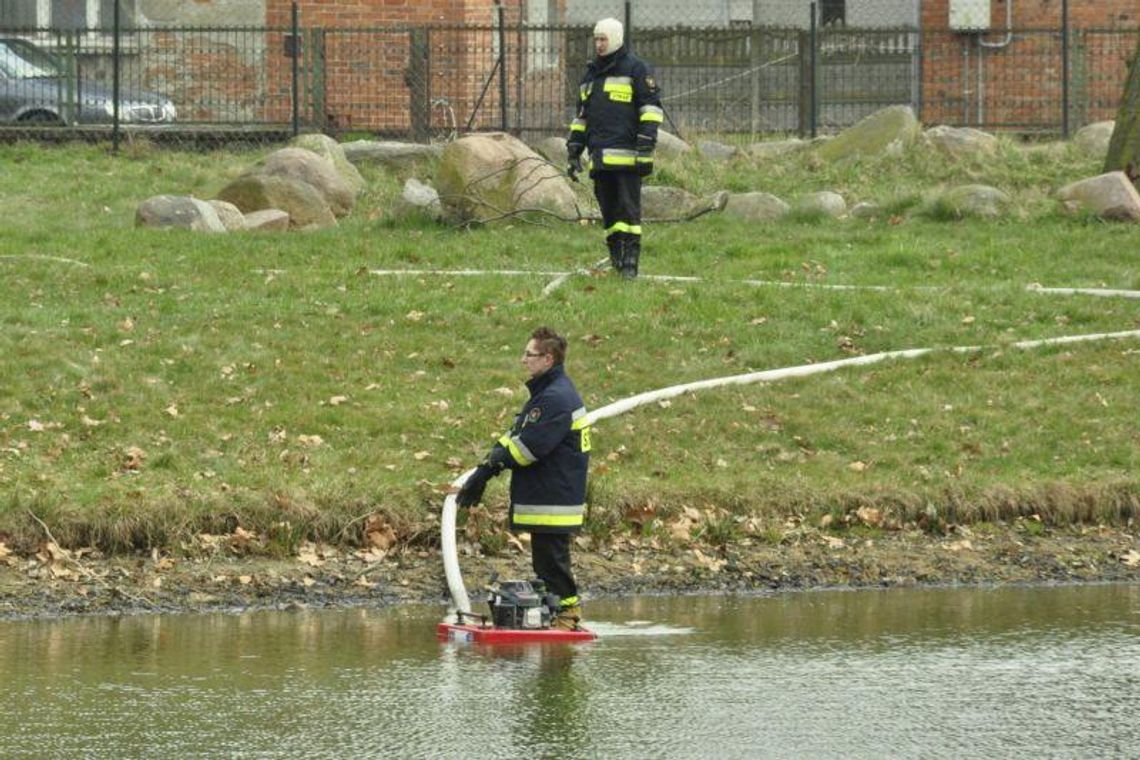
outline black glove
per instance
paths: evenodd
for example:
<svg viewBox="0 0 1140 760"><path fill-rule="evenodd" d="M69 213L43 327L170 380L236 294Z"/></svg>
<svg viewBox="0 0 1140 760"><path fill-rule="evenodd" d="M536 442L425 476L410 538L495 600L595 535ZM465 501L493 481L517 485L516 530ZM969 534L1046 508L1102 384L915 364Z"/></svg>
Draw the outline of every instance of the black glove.
<svg viewBox="0 0 1140 760"><path fill-rule="evenodd" d="M580 153L570 153L568 159L567 174L571 181L578 182L578 175L584 171L584 168Z"/></svg>
<svg viewBox="0 0 1140 760"><path fill-rule="evenodd" d="M480 464L466 480L456 496L456 502L458 507L467 508L476 505L481 501L487 482L499 472L487 464Z"/></svg>

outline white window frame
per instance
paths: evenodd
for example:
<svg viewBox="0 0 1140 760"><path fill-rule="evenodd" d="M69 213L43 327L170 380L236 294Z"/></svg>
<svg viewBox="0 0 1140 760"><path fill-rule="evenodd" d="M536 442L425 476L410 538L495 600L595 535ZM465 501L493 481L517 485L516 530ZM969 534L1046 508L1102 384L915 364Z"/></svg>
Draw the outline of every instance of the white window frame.
<svg viewBox="0 0 1140 760"><path fill-rule="evenodd" d="M87 27L105 27L109 32L88 28L76 33L80 35L80 40L87 49L112 48L113 38L109 31L113 24L113 19L107 19L105 24L101 18L102 0L85 0ZM51 0L34 0L36 9L36 27L42 29L51 29ZM54 34L39 34L34 41L41 46L49 49L55 46L58 36ZM135 18L131 19L129 9L121 8L120 22L126 26L131 21L137 21L137 8L139 3L135 0ZM129 31L123 31L121 41L125 46L134 47L136 37ZM96 20L93 25L90 20Z"/></svg>

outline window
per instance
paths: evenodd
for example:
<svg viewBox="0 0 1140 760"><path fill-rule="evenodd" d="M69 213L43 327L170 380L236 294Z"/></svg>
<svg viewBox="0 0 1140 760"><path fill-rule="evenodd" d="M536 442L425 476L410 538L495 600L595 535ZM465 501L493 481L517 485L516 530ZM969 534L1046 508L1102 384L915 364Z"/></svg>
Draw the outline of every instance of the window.
<svg viewBox="0 0 1140 760"><path fill-rule="evenodd" d="M845 10L846 0L821 0L820 5L820 11L821 15L820 22L820 26L841 26L845 25Z"/></svg>
<svg viewBox="0 0 1140 760"><path fill-rule="evenodd" d="M116 0L0 0L0 27L19 28L46 28L69 31L102 29L109 30L113 27ZM136 12L136 0L117 0L122 28L132 28Z"/></svg>

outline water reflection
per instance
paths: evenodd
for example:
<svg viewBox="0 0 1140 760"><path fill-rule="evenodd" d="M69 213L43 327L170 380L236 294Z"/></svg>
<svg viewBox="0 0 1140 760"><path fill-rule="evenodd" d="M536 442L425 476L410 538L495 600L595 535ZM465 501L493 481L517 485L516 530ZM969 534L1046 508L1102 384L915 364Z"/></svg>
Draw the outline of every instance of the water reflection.
<svg viewBox="0 0 1140 760"><path fill-rule="evenodd" d="M0 757L122 756L439 757L602 756L606 757L967 756L1128 756L1140 742L1140 586L1061 588L808 593L765 597L650 597L592 602L588 611L603 637L592 644L500 647L437 643L433 628L443 610L432 608L85 619L0 623Z"/></svg>

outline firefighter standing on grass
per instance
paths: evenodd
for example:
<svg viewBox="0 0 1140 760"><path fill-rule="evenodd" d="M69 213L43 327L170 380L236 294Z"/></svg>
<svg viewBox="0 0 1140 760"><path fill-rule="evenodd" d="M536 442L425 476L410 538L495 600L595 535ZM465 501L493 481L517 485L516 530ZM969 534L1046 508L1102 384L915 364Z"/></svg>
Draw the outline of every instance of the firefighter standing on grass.
<svg viewBox="0 0 1140 760"><path fill-rule="evenodd" d="M560 608L553 625L564 630L576 630L581 620L580 599L571 566L571 539L584 522L590 442L586 407L564 368L567 341L545 326L533 331L526 345L521 360L529 376L526 384L531 395L507 433L500 437L484 461L467 478L456 497L458 507L470 507L480 502L488 480L506 469L511 469L510 500L510 530L531 533L532 567L549 592L560 597Z"/></svg>
<svg viewBox="0 0 1140 760"><path fill-rule="evenodd" d="M640 254L641 230L641 178L652 173L658 126L664 120L659 88L650 67L623 45L623 26L617 19L607 18L598 22L594 28L595 58L590 63L580 86L577 114L571 125L568 141L568 173L573 180L583 170L582 155L587 152L587 164L603 219L611 264L626 279L637 277Z"/></svg>

